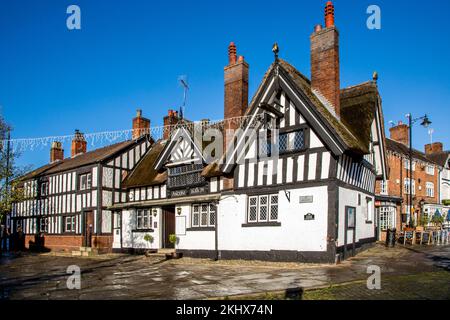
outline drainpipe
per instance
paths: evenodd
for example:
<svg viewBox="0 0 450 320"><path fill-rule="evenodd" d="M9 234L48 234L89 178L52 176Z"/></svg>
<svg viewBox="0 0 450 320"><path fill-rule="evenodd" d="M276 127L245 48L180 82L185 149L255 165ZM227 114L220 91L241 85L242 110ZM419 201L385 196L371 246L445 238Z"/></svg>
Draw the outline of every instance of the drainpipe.
<svg viewBox="0 0 450 320"><path fill-rule="evenodd" d="M218 239L218 225L219 209L219 205L218 207L219 202L216 202L216 211L215 228L215 261L219 260Z"/></svg>

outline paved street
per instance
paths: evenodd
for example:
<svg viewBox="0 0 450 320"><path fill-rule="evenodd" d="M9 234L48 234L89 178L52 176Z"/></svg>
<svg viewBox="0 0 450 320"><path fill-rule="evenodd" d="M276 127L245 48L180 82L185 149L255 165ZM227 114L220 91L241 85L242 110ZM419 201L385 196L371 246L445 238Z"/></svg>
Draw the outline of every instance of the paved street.
<svg viewBox="0 0 450 320"><path fill-rule="evenodd" d="M125 255L119 256L88 258L63 257L44 255L24 255L20 257L0 257L0 295L2 299L200 299L270 292L292 288L324 288L332 285L347 283L347 285L306 292L304 298L318 299L387 298L394 299L411 298L410 286L418 289L421 293L412 297L417 299L430 298L449 299L450 246L432 247L399 247L387 249L382 246L377 246L339 265L308 265L289 263L234 262L187 259L165 261L158 257L130 256ZM367 270L368 265L378 265L382 270L382 289L377 292L365 288L365 281L368 277ZM69 274L66 273L67 267L75 264L81 268L81 290L68 290L66 284Z"/></svg>

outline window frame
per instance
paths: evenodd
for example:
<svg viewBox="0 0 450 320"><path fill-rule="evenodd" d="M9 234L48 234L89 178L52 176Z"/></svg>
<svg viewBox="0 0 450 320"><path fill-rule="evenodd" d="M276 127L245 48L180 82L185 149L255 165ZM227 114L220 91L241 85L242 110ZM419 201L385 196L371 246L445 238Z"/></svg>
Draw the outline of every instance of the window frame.
<svg viewBox="0 0 450 320"><path fill-rule="evenodd" d="M64 219L64 232L67 233L75 233L76 231L76 216L74 215L70 215L72 216L65 216ZM69 224L72 227L68 228ZM68 220L70 219L70 221L68 224Z"/></svg>
<svg viewBox="0 0 450 320"><path fill-rule="evenodd" d="M87 172L89 173L80 174L79 179L79 190L82 191L88 190L92 189L92 174L91 172ZM84 183L83 184L83 179L85 179Z"/></svg>
<svg viewBox="0 0 450 320"><path fill-rule="evenodd" d="M248 197L246 220L247 224L267 223L278 222L279 220L279 194L278 193L274 194L270 194L252 195ZM256 212L256 219L250 219L250 214L251 208L255 208ZM262 206L266 208L266 218L261 220L261 210ZM272 218L272 212L276 208L276 219ZM261 205L262 199L266 199L266 203ZM252 200L255 200L256 204L252 204ZM273 200L276 199L276 201Z"/></svg>
<svg viewBox="0 0 450 320"><path fill-rule="evenodd" d="M153 220L152 214L152 210L148 208L144 208L146 209L137 209L136 212L136 230L148 230L152 228ZM144 222L147 220L147 223Z"/></svg>
<svg viewBox="0 0 450 320"><path fill-rule="evenodd" d="M279 132L277 141L278 153L280 155L300 152L305 150L308 148L307 143L307 128L302 128L298 129L292 130L287 131ZM299 148L295 148L295 144L296 138L299 133L302 133L303 145ZM285 145L286 144L285 148L281 148L281 138L286 139ZM290 136L293 135L293 137Z"/></svg>
<svg viewBox="0 0 450 320"><path fill-rule="evenodd" d="M427 197L433 198L435 196L435 192L434 183L430 182L426 182L426 193ZM432 192L429 192L430 191Z"/></svg>
<svg viewBox="0 0 450 320"><path fill-rule="evenodd" d="M204 202L202 203L195 203L191 205L191 228L210 228L216 226L217 212L217 205L212 202ZM203 223L203 213L205 218L206 223ZM214 224L210 223L213 216ZM195 223L196 218L198 223ZM203 210L204 207L207 210Z"/></svg>

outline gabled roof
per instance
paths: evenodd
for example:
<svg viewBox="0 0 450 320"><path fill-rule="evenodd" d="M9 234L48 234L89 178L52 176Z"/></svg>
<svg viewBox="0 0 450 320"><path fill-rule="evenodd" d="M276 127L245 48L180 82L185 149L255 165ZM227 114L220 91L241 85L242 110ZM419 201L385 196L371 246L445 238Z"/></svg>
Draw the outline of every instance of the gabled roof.
<svg viewBox="0 0 450 320"><path fill-rule="evenodd" d="M426 157L428 158L432 161L436 163L440 166L445 168L450 157L450 151L444 151L439 153L427 154Z"/></svg>
<svg viewBox="0 0 450 320"><path fill-rule="evenodd" d="M122 186L125 188L139 187L155 185L164 183L167 179L167 172L160 172L155 169L155 163L164 148L166 144L166 140L160 140L153 144L150 150L144 156L139 163L134 169L123 181Z"/></svg>
<svg viewBox="0 0 450 320"><path fill-rule="evenodd" d="M155 169L160 170L169 158L171 156L172 152L180 143L181 139L187 139L191 145L193 149L194 154L198 157L204 160L202 152L198 145L194 141L191 136L192 132L190 129L182 125L170 136L169 141L164 147L160 154L157 158L155 162Z"/></svg>
<svg viewBox="0 0 450 320"><path fill-rule="evenodd" d="M357 153L364 154L369 153L369 143L355 136L353 132L358 130L351 130L353 127L353 123L347 122L342 119L340 120L324 105L313 91L311 87L311 81L302 74L294 67L286 61L280 59L279 63L287 72L297 86L307 97L310 100L322 119L325 120L325 124L333 131L336 133L337 137L344 142L348 149Z"/></svg>
<svg viewBox="0 0 450 320"><path fill-rule="evenodd" d="M405 155L405 156L409 157L409 147L405 145L404 144L388 138L386 138L386 146L388 151L395 152L395 153ZM418 150L414 149L412 151L412 158L420 161L439 165L438 163L431 159L424 153Z"/></svg>
<svg viewBox="0 0 450 320"><path fill-rule="evenodd" d="M38 176L44 173L48 170L60 164L57 162L56 162L54 163L47 164L36 169L22 176L17 179L18 182L25 182L25 181L33 179Z"/></svg>

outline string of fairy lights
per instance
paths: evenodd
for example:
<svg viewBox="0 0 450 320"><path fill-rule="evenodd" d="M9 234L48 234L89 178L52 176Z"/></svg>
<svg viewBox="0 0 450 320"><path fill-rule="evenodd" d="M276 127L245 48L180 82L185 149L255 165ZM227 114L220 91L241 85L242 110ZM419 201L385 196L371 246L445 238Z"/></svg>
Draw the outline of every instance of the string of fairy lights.
<svg viewBox="0 0 450 320"><path fill-rule="evenodd" d="M261 120L264 116L264 112L255 116L248 115L212 121L204 121L206 120L192 122L183 120L176 124L163 126L150 127L149 132L151 137L155 140L163 138L165 132L172 132L176 129L182 126L190 130L197 128L205 129L207 128L226 129L246 126L253 120ZM74 133L69 135L50 136L42 137L28 138L6 139L0 140L3 146L9 144L12 151L21 153L28 151L42 150L51 146L53 142L70 143L75 137ZM84 138L89 146L102 146L120 142L132 139L134 129L125 129L127 130L122 130L88 133L84 133ZM135 129L136 130L145 130L143 129Z"/></svg>

